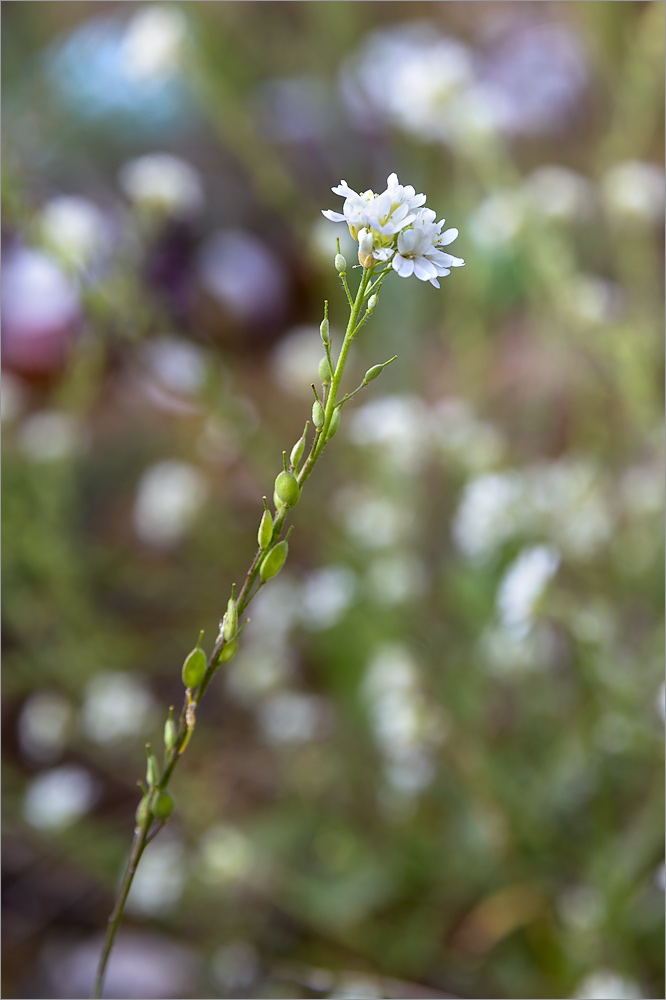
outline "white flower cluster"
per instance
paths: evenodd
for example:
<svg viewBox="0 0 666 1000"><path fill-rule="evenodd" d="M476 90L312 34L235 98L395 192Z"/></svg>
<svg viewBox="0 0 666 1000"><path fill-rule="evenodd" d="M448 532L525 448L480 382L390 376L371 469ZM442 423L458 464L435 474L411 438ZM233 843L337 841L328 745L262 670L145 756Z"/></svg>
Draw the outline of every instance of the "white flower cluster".
<svg viewBox="0 0 666 1000"><path fill-rule="evenodd" d="M441 248L456 240L458 229L441 230L445 220L436 221L435 212L425 207L425 194L416 194L414 187L401 185L393 172L388 178L386 190L378 195L369 190L359 194L350 188L344 180L331 191L345 199L342 214L328 210L321 213L330 221L347 223L351 234L359 245L359 261L365 269L389 260L396 272L403 277L415 276L440 288L438 278L449 274L452 267L463 266L464 260L444 252Z"/></svg>

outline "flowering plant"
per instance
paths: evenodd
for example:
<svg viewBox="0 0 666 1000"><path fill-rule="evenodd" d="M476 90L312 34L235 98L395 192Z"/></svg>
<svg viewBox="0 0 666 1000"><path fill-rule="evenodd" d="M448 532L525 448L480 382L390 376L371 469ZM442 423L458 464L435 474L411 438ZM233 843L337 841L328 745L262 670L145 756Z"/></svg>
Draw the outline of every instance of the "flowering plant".
<svg viewBox="0 0 666 1000"><path fill-rule="evenodd" d="M347 281L347 263L339 247L334 262L351 311L338 357L334 359L326 301L320 331L324 353L319 366L320 390L313 384L314 399L311 420L314 432L304 461L310 421L288 455L283 451L283 467L275 478L272 510L265 497L257 534L258 547L240 591L233 585L212 651L207 655L202 648L202 631L195 647L184 660L181 676L186 691L178 721L171 707L165 724L162 764L148 744L146 779L138 783L143 793L137 809L134 836L129 861L107 929L96 978L94 996L101 997L106 968L139 862L150 841L163 829L175 806L167 787L174 770L188 744L195 727L197 708L219 666L230 661L237 651L242 631L248 623L242 615L261 588L281 571L287 559L289 530L283 538L284 525L325 447L339 427L343 405L381 374L383 368L395 360L395 356L368 369L359 387L339 398L339 390L349 350L358 332L374 312L383 280L394 269L402 278L414 274L439 288L438 278L450 274L450 268L464 265L464 261L441 250L458 236L457 229L441 230L445 220L435 223L435 213L424 207L425 195L416 193L414 187L400 185L396 174L389 175L386 190L378 195L370 190L357 194L344 181L332 191L344 197L343 214L325 210L326 219L346 222L359 247L358 258L363 271L354 297Z"/></svg>

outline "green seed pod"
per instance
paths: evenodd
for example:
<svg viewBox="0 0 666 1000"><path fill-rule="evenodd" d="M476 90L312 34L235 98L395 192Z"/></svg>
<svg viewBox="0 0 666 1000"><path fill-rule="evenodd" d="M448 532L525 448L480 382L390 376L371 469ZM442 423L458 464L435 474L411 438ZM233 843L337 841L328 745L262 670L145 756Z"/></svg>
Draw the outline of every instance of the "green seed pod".
<svg viewBox="0 0 666 1000"><path fill-rule="evenodd" d="M172 814L174 807L174 800L168 791L161 791L157 796L152 808L153 815L158 819L165 820Z"/></svg>
<svg viewBox="0 0 666 1000"><path fill-rule="evenodd" d="M182 680L184 685L188 688L195 688L201 683L205 674L207 666L207 661L205 653L201 649L197 647L189 653L183 664L182 671Z"/></svg>
<svg viewBox="0 0 666 1000"><path fill-rule="evenodd" d="M346 271L347 263L345 257L341 253L337 253L335 257L334 264L336 269L340 274L344 274Z"/></svg>
<svg viewBox="0 0 666 1000"><path fill-rule="evenodd" d="M323 344L328 344L330 341L330 329L329 322L326 316L322 321L320 325L320 333Z"/></svg>
<svg viewBox="0 0 666 1000"><path fill-rule="evenodd" d="M375 308L378 302L378 298L376 294L372 294L368 300L367 307L367 312L372 312Z"/></svg>
<svg viewBox="0 0 666 1000"><path fill-rule="evenodd" d="M229 598L227 611L224 617L223 632L223 636L227 642L232 640L237 631L238 625L238 615L236 602L233 598Z"/></svg>
<svg viewBox="0 0 666 1000"><path fill-rule="evenodd" d="M325 420L324 410L320 401L315 399L312 410L312 418L314 426L319 430L323 427Z"/></svg>
<svg viewBox="0 0 666 1000"><path fill-rule="evenodd" d="M297 503L300 494L300 490L296 478L289 472L283 471L276 477L275 484L275 492L282 504L292 507Z"/></svg>
<svg viewBox="0 0 666 1000"><path fill-rule="evenodd" d="M166 751L170 752L175 745L177 737L177 727L173 715L173 708L170 708L169 715L164 727L164 742Z"/></svg>
<svg viewBox="0 0 666 1000"><path fill-rule="evenodd" d="M293 468L298 468L304 452L306 440L307 423L303 434L292 448L290 456L290 463Z"/></svg>
<svg viewBox="0 0 666 1000"><path fill-rule="evenodd" d="M149 787L154 787L159 781L159 770L157 761L149 745L146 746L147 758L146 781Z"/></svg>
<svg viewBox="0 0 666 1000"><path fill-rule="evenodd" d="M334 436L338 429L340 422L341 410L341 406L337 406L334 410L330 422L326 440L328 441Z"/></svg>
<svg viewBox="0 0 666 1000"><path fill-rule="evenodd" d="M261 579L265 582L269 579L277 575L283 567L287 557L288 551L288 544L286 540L282 540L275 545L265 556L260 568Z"/></svg>
<svg viewBox="0 0 666 1000"><path fill-rule="evenodd" d="M331 368L328 357L324 356L320 361L318 369L319 376L323 384L327 384L331 382L332 374Z"/></svg>
<svg viewBox="0 0 666 1000"><path fill-rule="evenodd" d="M150 810L149 807L149 802L147 797L143 796L136 810L135 817L135 821L136 827L142 827L148 816Z"/></svg>
<svg viewBox="0 0 666 1000"><path fill-rule="evenodd" d="M266 549L270 544L273 532L273 521L269 511L265 510L262 517L258 531L258 544L261 549Z"/></svg>
<svg viewBox="0 0 666 1000"><path fill-rule="evenodd" d="M381 365L376 365L370 368L365 374L363 381L366 384L378 377L381 373L384 366L380 364Z"/></svg>
<svg viewBox="0 0 666 1000"><path fill-rule="evenodd" d="M232 659L236 652L238 647L238 639L234 639L230 642L228 642L223 646L219 656L219 662L228 662Z"/></svg>
<svg viewBox="0 0 666 1000"><path fill-rule="evenodd" d="M280 508L284 507L284 502L280 499L274 490L273 497L273 504L278 512Z"/></svg>

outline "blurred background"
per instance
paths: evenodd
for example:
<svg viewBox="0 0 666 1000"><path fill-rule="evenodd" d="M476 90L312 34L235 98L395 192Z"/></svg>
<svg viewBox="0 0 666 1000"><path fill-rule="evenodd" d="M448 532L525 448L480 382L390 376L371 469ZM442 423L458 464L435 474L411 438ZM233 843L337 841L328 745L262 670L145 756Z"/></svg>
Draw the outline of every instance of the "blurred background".
<svg viewBox="0 0 666 1000"><path fill-rule="evenodd" d="M333 266L336 235L353 259L349 236L319 214L342 203L329 189L344 177L353 188L381 190L394 170L461 234L453 250L468 262L436 289L392 277L350 360L348 389L368 367L397 353L399 360L345 410L341 428L296 510L288 566L254 603L239 652L210 690L173 787L178 812L144 857L108 976L108 997L663 998L663 428L663 2L417 2L15 3L3 7L3 175L4 931L3 996L21 998L87 997L108 912L128 852L147 738L159 747L167 707L181 704L180 666L202 627L210 649L233 580L241 581L253 554L262 500L309 413L324 297L338 345L347 314Z"/></svg>

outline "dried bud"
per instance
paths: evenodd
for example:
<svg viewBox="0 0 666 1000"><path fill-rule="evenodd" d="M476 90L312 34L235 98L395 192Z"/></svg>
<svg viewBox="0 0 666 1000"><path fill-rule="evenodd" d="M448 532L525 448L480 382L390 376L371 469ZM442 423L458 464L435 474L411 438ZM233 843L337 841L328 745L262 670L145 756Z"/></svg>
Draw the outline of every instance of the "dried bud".
<svg viewBox="0 0 666 1000"><path fill-rule="evenodd" d="M232 659L236 652L238 647L238 638L228 642L223 646L219 656L219 662L228 662Z"/></svg>
<svg viewBox="0 0 666 1000"><path fill-rule="evenodd" d="M279 573L283 567L287 557L288 551L288 544L286 540L282 540L275 545L265 556L260 568L261 579L265 582Z"/></svg>
<svg viewBox="0 0 666 1000"><path fill-rule="evenodd" d="M340 424L341 410L341 406L337 406L334 410L330 422L326 440L330 440L335 434Z"/></svg>
<svg viewBox="0 0 666 1000"><path fill-rule="evenodd" d="M207 661L205 653L198 647L189 653L183 664L182 671L182 680L184 685L188 688L195 688L201 683L205 674L207 666Z"/></svg>
<svg viewBox="0 0 666 1000"><path fill-rule="evenodd" d="M329 362L328 357L324 356L320 361L318 369L319 376L323 384L327 384L330 383L332 376L331 366Z"/></svg>
<svg viewBox="0 0 666 1000"><path fill-rule="evenodd" d="M225 641L230 642L236 634L238 626L238 614L236 602L233 598L229 598L227 611L224 617L223 628L223 634Z"/></svg>
<svg viewBox="0 0 666 1000"><path fill-rule="evenodd" d="M330 329L329 322L326 316L322 321L320 325L320 331L322 342L327 345L330 341Z"/></svg>
<svg viewBox="0 0 666 1000"><path fill-rule="evenodd" d="M314 426L318 429L320 429L324 426L325 416L323 407L319 399L314 401L312 411L312 418Z"/></svg>
<svg viewBox="0 0 666 1000"><path fill-rule="evenodd" d="M292 507L297 503L300 493L300 488L296 479L289 471L283 471L276 477L275 484L275 493L282 504Z"/></svg>
<svg viewBox="0 0 666 1000"><path fill-rule="evenodd" d="M335 267L339 274L344 274L346 271L347 263L345 257L341 253L337 253L335 257L334 263Z"/></svg>
<svg viewBox="0 0 666 1000"><path fill-rule="evenodd" d="M261 549L266 549L270 544L273 532L273 521L269 510L264 510L258 531L258 544Z"/></svg>
<svg viewBox="0 0 666 1000"><path fill-rule="evenodd" d="M152 807L153 814L157 819L166 820L172 814L174 807L174 800L168 791L161 791L158 795Z"/></svg>

